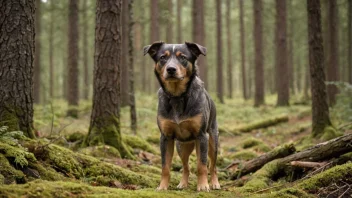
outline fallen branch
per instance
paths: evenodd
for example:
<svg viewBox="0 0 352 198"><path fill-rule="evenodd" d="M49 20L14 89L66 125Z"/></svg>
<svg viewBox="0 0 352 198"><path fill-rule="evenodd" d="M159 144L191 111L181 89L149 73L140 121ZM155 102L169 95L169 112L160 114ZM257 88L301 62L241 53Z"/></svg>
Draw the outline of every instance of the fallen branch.
<svg viewBox="0 0 352 198"><path fill-rule="evenodd" d="M269 152L260 156L249 161L244 163L243 167L241 168L237 171L231 176L231 179L236 179L241 176L245 175L249 173L254 172L259 169L267 163L275 159L281 158L289 155L295 152L295 148L293 144L287 144L289 145L284 145L276 148Z"/></svg>
<svg viewBox="0 0 352 198"><path fill-rule="evenodd" d="M263 120L254 122L243 126L240 126L231 130L228 131L235 134L238 132L249 132L256 129L265 128L271 126L273 126L283 122L288 122L289 118L288 115L284 115L280 116Z"/></svg>
<svg viewBox="0 0 352 198"><path fill-rule="evenodd" d="M291 164L289 165L305 168L318 168L323 166L328 163L326 162L314 162L298 161L293 161L289 163Z"/></svg>

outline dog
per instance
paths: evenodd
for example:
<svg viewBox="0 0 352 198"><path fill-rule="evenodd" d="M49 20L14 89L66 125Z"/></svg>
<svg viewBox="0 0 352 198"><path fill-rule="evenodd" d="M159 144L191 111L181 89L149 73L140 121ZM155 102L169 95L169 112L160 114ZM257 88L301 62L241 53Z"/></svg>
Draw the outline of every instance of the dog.
<svg viewBox="0 0 352 198"><path fill-rule="evenodd" d="M214 103L205 89L203 83L198 76L197 71L196 61L200 54L206 56L206 48L196 43L186 42L183 44L167 44L161 41L144 47L144 55L149 54L155 63L154 72L161 86L158 92L158 104L157 123L161 133L160 140L160 145L162 164L161 182L157 190L167 190L170 178L170 171L174 149L174 144L176 140L176 149L182 161L183 167L182 178L177 188L182 189L188 187L188 182L190 171L188 163L190 155L195 147L197 158L197 191L209 191L207 163L207 155L210 159L210 167L211 185L212 189L220 189L220 185L218 181L216 165L218 149L218 131L216 117L216 111Z"/></svg>

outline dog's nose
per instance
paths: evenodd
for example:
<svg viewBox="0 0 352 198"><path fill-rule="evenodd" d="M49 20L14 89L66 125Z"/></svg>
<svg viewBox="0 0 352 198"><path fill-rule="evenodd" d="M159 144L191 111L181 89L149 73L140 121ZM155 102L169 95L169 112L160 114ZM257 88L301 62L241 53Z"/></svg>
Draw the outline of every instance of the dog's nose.
<svg viewBox="0 0 352 198"><path fill-rule="evenodd" d="M168 74L175 74L176 72L176 68L174 67L168 67L167 70Z"/></svg>

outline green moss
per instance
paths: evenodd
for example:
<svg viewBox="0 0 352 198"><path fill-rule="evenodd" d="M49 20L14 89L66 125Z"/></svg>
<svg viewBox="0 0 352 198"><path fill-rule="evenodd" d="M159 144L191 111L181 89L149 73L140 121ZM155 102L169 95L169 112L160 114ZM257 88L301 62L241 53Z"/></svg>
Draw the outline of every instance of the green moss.
<svg viewBox="0 0 352 198"><path fill-rule="evenodd" d="M24 148L15 147L5 143L0 142L0 153L3 153L5 157L14 159L13 162L17 165L22 166L20 167L28 166L28 161L36 161L36 159L33 154L24 150Z"/></svg>
<svg viewBox="0 0 352 198"><path fill-rule="evenodd" d="M146 140L148 143L151 143L159 145L160 141L160 135L157 135L153 136L148 136Z"/></svg>
<svg viewBox="0 0 352 198"><path fill-rule="evenodd" d="M26 179L24 174L20 171L16 169L12 166L11 165L7 158L2 154L0 154L0 173L2 176L2 183L9 184L16 182L17 183L23 183L25 180Z"/></svg>
<svg viewBox="0 0 352 198"><path fill-rule="evenodd" d="M268 145L264 144L261 144L257 145L251 148L255 151L260 152L268 152L272 150Z"/></svg>
<svg viewBox="0 0 352 198"><path fill-rule="evenodd" d="M325 187L342 179L347 178L351 178L352 176L352 163L350 162L345 164L336 166L330 169L316 175L315 175L299 184L298 187L299 187L306 191L314 193L315 192L320 188Z"/></svg>
<svg viewBox="0 0 352 198"><path fill-rule="evenodd" d="M250 197L257 198L265 197L268 198L314 198L315 196L307 194L306 192L300 189L296 188L287 188L274 192L267 192L264 194L259 194L253 195ZM282 188L277 188L277 189L281 189ZM275 190L277 190L276 189L272 189Z"/></svg>
<svg viewBox="0 0 352 198"><path fill-rule="evenodd" d="M121 137L123 141L124 142L129 146L133 148L141 149L142 150L155 154L157 153L155 149L146 141L139 137L134 135L125 135Z"/></svg>
<svg viewBox="0 0 352 198"><path fill-rule="evenodd" d="M320 139L324 141L328 141L328 140L336 138L343 135L344 134L340 132L333 127L332 126L328 126L324 128L323 134L322 134Z"/></svg>
<svg viewBox="0 0 352 198"><path fill-rule="evenodd" d="M244 150L245 149L249 148L262 144L264 144L261 140L251 137L249 138L248 138L242 141L240 144Z"/></svg>
<svg viewBox="0 0 352 198"><path fill-rule="evenodd" d="M254 152L250 150L242 150L244 151L240 151L233 154L228 157L231 159L235 159L246 160L250 160L258 156L257 155L255 152Z"/></svg>
<svg viewBox="0 0 352 198"><path fill-rule="evenodd" d="M102 146L97 146L87 147L79 150L78 152L83 154L88 155L99 158L121 158L121 156L118 150L114 147L113 147L106 145L100 145Z"/></svg>
<svg viewBox="0 0 352 198"><path fill-rule="evenodd" d="M5 178L1 173L0 175L0 185L6 184L5 183Z"/></svg>
<svg viewBox="0 0 352 198"><path fill-rule="evenodd" d="M83 133L79 132L75 132L73 133L67 134L65 137L66 140L70 142L74 142L82 140L84 140L85 135Z"/></svg>

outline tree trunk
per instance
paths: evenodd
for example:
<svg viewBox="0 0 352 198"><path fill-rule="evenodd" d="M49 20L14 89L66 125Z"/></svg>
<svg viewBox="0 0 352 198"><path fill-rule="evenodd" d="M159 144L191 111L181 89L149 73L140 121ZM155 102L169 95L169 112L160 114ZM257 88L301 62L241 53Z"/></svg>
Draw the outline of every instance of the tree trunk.
<svg viewBox="0 0 352 198"><path fill-rule="evenodd" d="M182 43L183 42L182 39L182 25L181 21L182 23L181 14L182 4L182 0L177 0L177 21L176 19L177 23L177 41L178 43Z"/></svg>
<svg viewBox="0 0 352 198"><path fill-rule="evenodd" d="M0 126L7 126L9 131L22 131L27 137L34 138L33 127L33 65L35 46L35 1L33 0L24 1L16 0L10 0L0 4L0 17L1 21L0 32L0 72L1 76L0 81Z"/></svg>
<svg viewBox="0 0 352 198"><path fill-rule="evenodd" d="M205 34L204 13L204 0L193 0L193 6L192 10L193 16L193 32L192 30L193 37L193 41L201 45L205 46ZM205 57L201 56L199 56L197 62L198 67L200 74L199 72L200 77L204 83L204 86L207 87L207 68L206 61Z"/></svg>
<svg viewBox="0 0 352 198"><path fill-rule="evenodd" d="M77 117L78 113L77 108L79 99L78 80L78 58L79 54L78 47L78 10L79 0L69 0L69 13L68 44L68 99L69 107L67 115L73 117Z"/></svg>
<svg viewBox="0 0 352 198"><path fill-rule="evenodd" d="M122 46L121 67L121 77L120 75L121 81L121 103L122 107L125 106L129 105L129 68L130 66L128 53L129 55L129 12L128 8L129 0L122 0Z"/></svg>
<svg viewBox="0 0 352 198"><path fill-rule="evenodd" d="M287 33L288 37L288 40L287 45L288 43L287 60L288 72L289 80L288 78L289 83L289 87L292 94L295 94L296 91L295 86L295 77L294 79L295 74L295 70L296 66L294 62L294 18L293 20L294 14L294 10L292 1L288 1L288 4L289 8L287 9L289 14L289 20L288 18L289 25L288 30L289 28L289 33Z"/></svg>
<svg viewBox="0 0 352 198"><path fill-rule="evenodd" d="M222 63L223 65L223 61L222 56L223 58L222 49L222 21L221 13L222 13L221 9L222 5L222 1L220 0L215 0L216 2L216 15L217 31L216 35L217 39L217 82L217 96L220 102L220 103L224 103L223 94L223 81L222 83L223 75L223 69Z"/></svg>
<svg viewBox="0 0 352 198"><path fill-rule="evenodd" d="M150 31L150 43L153 43L160 40L160 36L159 17L159 11L158 0L151 0L150 9L151 20ZM155 90L158 90L160 86L156 79L157 78L152 78L154 82L155 86Z"/></svg>
<svg viewBox="0 0 352 198"><path fill-rule="evenodd" d="M254 32L253 37L254 35L255 53L255 100L254 105L257 107L263 104L264 104L264 64L263 66L264 59L262 45L263 41L262 34L262 0L253 0L254 20L254 26L253 30Z"/></svg>
<svg viewBox="0 0 352 198"><path fill-rule="evenodd" d="M88 10L87 3L88 0L83 0L83 7L82 11L83 23L83 28L82 26L83 32L83 56L83 65L84 79L83 96L85 100L88 100L89 98L89 92L90 88L89 83L89 66L88 55L89 57L88 48L88 25L88 21L87 14Z"/></svg>
<svg viewBox="0 0 352 198"><path fill-rule="evenodd" d="M95 145L103 143L114 147L118 149L123 157L133 157L126 148L121 139L120 124L120 75L121 43L121 18L122 0L98 0L97 3L95 37L94 73L93 98L93 105L89 130L88 134L85 140L86 145Z"/></svg>
<svg viewBox="0 0 352 198"><path fill-rule="evenodd" d="M328 22L329 28L328 26L329 36L328 41L330 49L329 50L329 54L330 56L328 60L327 73L327 81L339 81L339 73L338 40L338 11L337 4L336 0L328 0L328 14L329 12ZM327 91L328 95L329 105L332 106L336 103L336 95L338 92L336 85L328 85L327 87Z"/></svg>
<svg viewBox="0 0 352 198"><path fill-rule="evenodd" d="M276 29L278 38L277 39L277 43L276 54L278 63L277 66L277 72L276 70L277 76L277 86L278 90L277 91L278 93L277 106L288 106L289 104L289 72L287 62L287 38L286 33L287 29L286 24L286 1L280 0L276 0L276 9L277 13L276 15L277 25Z"/></svg>
<svg viewBox="0 0 352 198"><path fill-rule="evenodd" d="M246 101L249 97L248 96L247 90L246 77L246 63L245 44L245 30L244 23L243 4L243 0L239 0L240 18L240 34L241 60L241 68L242 72L240 75L240 79L242 79L242 87L243 97Z"/></svg>
<svg viewBox="0 0 352 198"><path fill-rule="evenodd" d="M311 82L312 104L312 130L313 136L318 136L323 133L325 128L331 125L329 114L329 110L327 102L326 88L325 84L324 61L323 43L322 36L321 20L320 5L320 0L307 0L308 20L308 32L309 58L310 74Z"/></svg>
<svg viewBox="0 0 352 198"><path fill-rule="evenodd" d="M134 64L133 35L133 27L134 23L133 16L133 0L129 0L128 8L129 14L129 49L129 97L130 113L131 125L131 129L135 135L137 132L137 122L136 107L134 89Z"/></svg>
<svg viewBox="0 0 352 198"><path fill-rule="evenodd" d="M41 58L41 44L40 40L41 36L41 0L35 0L36 11L35 14L35 49L34 68L34 91L33 95L34 99L34 103L40 103L40 99L41 79L41 66L40 62Z"/></svg>
<svg viewBox="0 0 352 198"><path fill-rule="evenodd" d="M50 86L49 90L50 94L50 98L53 99L54 97L54 81L55 77L54 70L54 20L55 22L54 15L54 0L51 0L50 3L50 15L49 34L49 73L50 77L49 82L49 86Z"/></svg>
<svg viewBox="0 0 352 198"><path fill-rule="evenodd" d="M348 63L349 67L349 83L352 84L352 1L350 0L348 2L348 31L349 37L348 35L349 44L348 42L349 48L349 58Z"/></svg>
<svg viewBox="0 0 352 198"><path fill-rule="evenodd" d="M233 61L232 57L231 46L232 37L231 36L231 23L230 19L231 11L231 0L227 0L226 4L227 10L226 16L227 36L227 46L228 58L227 63L228 61L227 71L228 79L227 77L228 83L228 90L229 98L232 98L232 93L233 89L232 82L232 75L233 65L232 61Z"/></svg>
<svg viewBox="0 0 352 198"><path fill-rule="evenodd" d="M166 42L169 43L173 43L173 19L172 21L173 17L173 5L172 0L168 0L168 10L169 12L167 20L166 38Z"/></svg>

